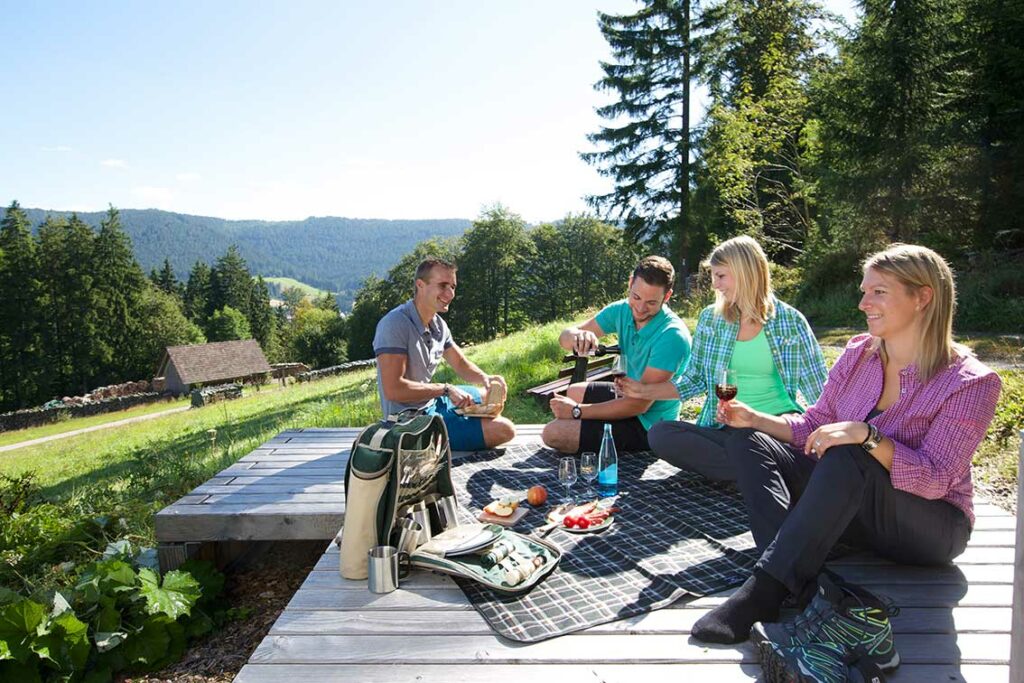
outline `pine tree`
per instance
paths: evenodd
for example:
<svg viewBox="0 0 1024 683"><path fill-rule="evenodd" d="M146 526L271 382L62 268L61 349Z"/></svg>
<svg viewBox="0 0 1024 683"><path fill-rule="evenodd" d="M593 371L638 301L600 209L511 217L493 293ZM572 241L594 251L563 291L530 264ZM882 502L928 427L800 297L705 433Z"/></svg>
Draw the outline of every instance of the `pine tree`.
<svg viewBox="0 0 1024 683"><path fill-rule="evenodd" d="M210 297L207 305L209 314L228 306L237 311L249 311L252 292L252 277L245 261L240 255L236 246L232 245L225 254L217 260L211 272L210 283Z"/></svg>
<svg viewBox="0 0 1024 683"><path fill-rule="evenodd" d="M0 364L0 404L6 409L27 407L40 401L46 394L44 370L45 364L40 333L41 295L38 258L27 215L15 200L8 208L0 225L0 294Z"/></svg>
<svg viewBox="0 0 1024 683"><path fill-rule="evenodd" d="M271 348L275 345L275 319L270 304L269 291L261 274L255 279L251 280L250 308L247 315L252 335L260 344L266 354L270 355Z"/></svg>
<svg viewBox="0 0 1024 683"><path fill-rule="evenodd" d="M61 393L83 393L89 390L97 375L98 364L106 352L100 346L93 266L94 232L74 214L67 220L46 219L38 232L38 248L42 289L44 293L42 316L44 346L54 377L53 389Z"/></svg>
<svg viewBox="0 0 1024 683"><path fill-rule="evenodd" d="M119 212L111 206L102 222L95 243L93 269L97 314L100 321L97 331L98 342L95 347L101 354L99 361L100 383L109 383L142 378L151 372L158 359L140 356L136 339L141 333L142 294L147 284L143 271L135 260L130 239L121 225Z"/></svg>
<svg viewBox="0 0 1024 683"><path fill-rule="evenodd" d="M181 299L184 295L183 286L178 280L169 259L165 258L162 268L158 271L154 270L151 279L160 289L166 293Z"/></svg>
<svg viewBox="0 0 1024 683"><path fill-rule="evenodd" d="M201 329L205 329L208 319L208 313L211 294L211 269L207 264L201 261L197 261L190 272L184 295L184 312L187 318L198 325Z"/></svg>
<svg viewBox="0 0 1024 683"><path fill-rule="evenodd" d="M599 28L611 47L615 62L600 64L605 76L594 85L597 90L616 93L619 101L598 109L598 115L612 123L587 138L604 149L580 154L585 161L598 167L601 174L615 179L613 192L589 197L590 204L607 217L623 223L628 233L636 239L651 238L676 243L679 278L687 276L693 234L702 229L691 221L689 204L691 179L690 158L691 14L690 0L645 0L641 9L632 15L611 15L599 12Z"/></svg>

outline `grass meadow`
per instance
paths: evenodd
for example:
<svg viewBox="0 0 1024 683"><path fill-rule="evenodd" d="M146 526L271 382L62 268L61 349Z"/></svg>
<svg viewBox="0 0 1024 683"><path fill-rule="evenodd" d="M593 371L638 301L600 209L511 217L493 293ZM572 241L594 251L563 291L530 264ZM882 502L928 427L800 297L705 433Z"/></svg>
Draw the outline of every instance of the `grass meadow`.
<svg viewBox="0 0 1024 683"><path fill-rule="evenodd" d="M61 567L94 554L112 539L126 537L140 546L153 544L153 514L280 432L288 428L362 426L379 418L374 370L368 369L284 389L272 384L257 391L249 388L241 399L0 453L0 512L0 579L30 593L60 586L65 579ZM525 393L525 389L553 378L563 354L556 341L564 321L528 329L466 350L468 356L488 372L504 374L511 389L505 414L517 423L544 423L550 418ZM977 477L989 490L1013 494L1017 475L1018 431L1024 423L1024 370L1000 370L1005 387L996 419L976 457ZM821 333L827 361L833 363L852 329ZM88 420L72 420L56 425L2 435L6 442L38 437L40 429L84 427ZM1006 343L986 337L967 339L985 358L987 349L995 345L1005 357ZM686 405L683 418L692 418L699 407L699 400ZM442 366L437 381L456 381L450 369ZM133 411L101 417L117 420ZM211 441L211 430L216 430L216 444Z"/></svg>

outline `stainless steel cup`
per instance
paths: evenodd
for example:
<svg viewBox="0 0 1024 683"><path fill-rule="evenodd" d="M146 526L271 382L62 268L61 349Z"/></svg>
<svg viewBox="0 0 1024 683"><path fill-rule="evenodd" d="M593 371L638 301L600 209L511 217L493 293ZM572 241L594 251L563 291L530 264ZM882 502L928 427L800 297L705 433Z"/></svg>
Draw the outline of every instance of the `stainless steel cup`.
<svg viewBox="0 0 1024 683"><path fill-rule="evenodd" d="M400 553L410 554L421 544L422 528L420 524L410 517L404 517L397 522L396 528L394 534L397 538L395 546Z"/></svg>
<svg viewBox="0 0 1024 683"><path fill-rule="evenodd" d="M394 546L374 546L368 550L368 587L371 592L381 594L389 593L399 588L400 580L408 577L408 556L404 553L400 553ZM400 560L402 555L406 555L404 565Z"/></svg>
<svg viewBox="0 0 1024 683"><path fill-rule="evenodd" d="M423 544L431 539L433 535L429 511L425 502L421 501L413 506L408 515L421 526L418 544Z"/></svg>
<svg viewBox="0 0 1024 683"><path fill-rule="evenodd" d="M460 522L458 516L458 504L455 496L448 496L437 499L434 503L440 523L441 530L447 530L459 526Z"/></svg>

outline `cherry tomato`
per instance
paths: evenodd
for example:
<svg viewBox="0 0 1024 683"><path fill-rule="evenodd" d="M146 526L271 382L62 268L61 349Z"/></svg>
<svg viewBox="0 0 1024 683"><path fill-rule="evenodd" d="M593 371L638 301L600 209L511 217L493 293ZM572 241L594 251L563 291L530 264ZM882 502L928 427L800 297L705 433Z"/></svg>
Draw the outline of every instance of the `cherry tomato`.
<svg viewBox="0 0 1024 683"><path fill-rule="evenodd" d="M586 529L591 525L588 519L582 516L577 522L577 527L580 529Z"/></svg>
<svg viewBox="0 0 1024 683"><path fill-rule="evenodd" d="M563 520L563 525L567 528L571 528L574 526L575 522L575 518L565 517Z"/></svg>

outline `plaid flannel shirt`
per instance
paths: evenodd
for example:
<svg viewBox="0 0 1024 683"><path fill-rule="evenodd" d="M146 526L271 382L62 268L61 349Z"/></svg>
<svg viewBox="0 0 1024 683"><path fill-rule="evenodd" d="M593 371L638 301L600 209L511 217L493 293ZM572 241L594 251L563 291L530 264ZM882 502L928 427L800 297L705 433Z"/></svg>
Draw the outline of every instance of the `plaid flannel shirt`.
<svg viewBox="0 0 1024 683"><path fill-rule="evenodd" d="M972 356L961 356L925 383L918 378L916 363L910 365L899 372L900 396L885 411L869 420L895 444L890 478L894 488L927 499L941 499L963 510L974 526L972 467L973 454L984 437L994 415L1001 387L1001 377ZM832 369L820 399L803 415L785 417L793 431L792 445L801 449L813 431L823 425L843 421L863 421L878 402L884 386L884 369L879 354L874 351L870 334L861 334L852 338Z"/></svg>
<svg viewBox="0 0 1024 683"><path fill-rule="evenodd" d="M797 391L801 393L805 404L812 404L818 399L827 375L823 354L805 318L798 310L775 298L775 315L765 323L764 329L774 363L787 393L793 401L797 403ZM721 426L715 420L718 400L714 392L716 374L729 365L739 330L739 323L730 323L715 313L713 306L708 306L700 314L693 339L692 351L687 367L674 381L682 402L705 393L707 397L696 423L702 426Z"/></svg>

